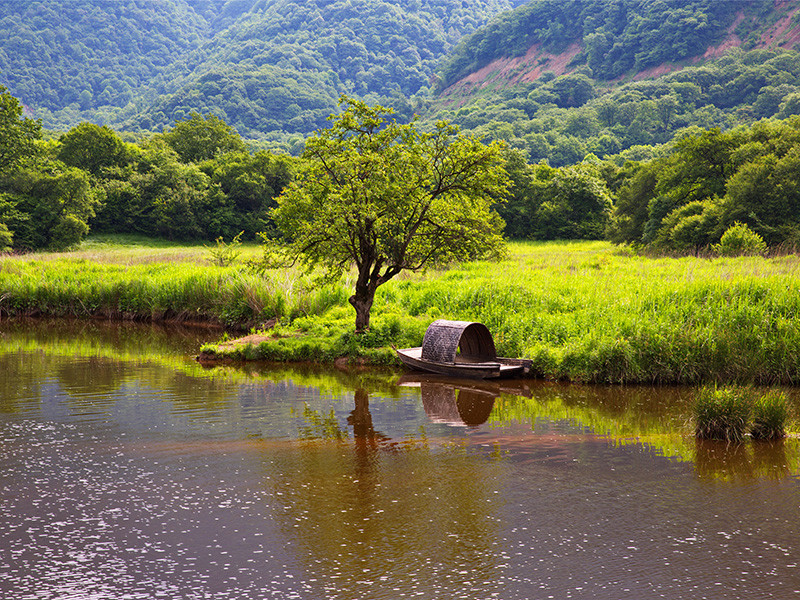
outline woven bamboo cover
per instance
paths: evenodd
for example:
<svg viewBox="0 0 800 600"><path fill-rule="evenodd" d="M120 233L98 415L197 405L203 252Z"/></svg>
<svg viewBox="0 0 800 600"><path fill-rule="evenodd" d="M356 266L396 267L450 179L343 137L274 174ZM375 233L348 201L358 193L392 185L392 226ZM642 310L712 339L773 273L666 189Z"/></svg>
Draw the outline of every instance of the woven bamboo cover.
<svg viewBox="0 0 800 600"><path fill-rule="evenodd" d="M421 357L426 360L450 364L455 363L459 347L462 359L480 361L491 361L497 357L493 337L485 325L476 322L439 320L433 321L428 328L424 337Z"/></svg>

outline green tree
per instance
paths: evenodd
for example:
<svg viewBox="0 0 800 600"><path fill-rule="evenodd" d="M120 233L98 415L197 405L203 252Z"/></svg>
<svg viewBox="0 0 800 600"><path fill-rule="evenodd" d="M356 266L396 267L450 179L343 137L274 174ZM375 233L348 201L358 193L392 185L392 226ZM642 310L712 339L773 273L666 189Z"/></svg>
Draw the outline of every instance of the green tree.
<svg viewBox="0 0 800 600"><path fill-rule="evenodd" d="M189 118L176 124L174 128L164 133L164 139L178 154L184 162L198 162L212 158L219 153L234 152L240 152L246 149L244 142L236 131L230 126L214 115L203 116L193 112Z"/></svg>
<svg viewBox="0 0 800 600"><path fill-rule="evenodd" d="M23 110L18 100L9 93L6 88L0 85L0 172L19 166L24 159L36 153L35 141L41 138L41 122L23 117Z"/></svg>
<svg viewBox="0 0 800 600"><path fill-rule="evenodd" d="M124 143L115 132L106 126L100 126L90 123L82 123L60 137L59 141L61 145L58 158L68 165L80 168L98 176L102 168L121 166L128 160L128 153Z"/></svg>
<svg viewBox="0 0 800 600"><path fill-rule="evenodd" d="M723 200L726 210L726 224L736 221L747 224L770 245L778 244L789 238L796 238L800 229L800 191L797 184L800 174L800 151L793 147L785 156L778 158L773 153L757 159L744 165L731 177L727 187L727 193Z"/></svg>
<svg viewBox="0 0 800 600"><path fill-rule="evenodd" d="M331 126L309 139L302 157L304 161L299 177L285 189L273 214L277 224L289 242L288 253L310 266L321 265L330 276L339 276L354 263L357 271L355 290L349 300L356 312L356 332L368 330L376 289L404 270L420 270L430 265L499 255L503 251L502 220L491 208L492 202L503 198L509 181L502 164L502 147L498 142L488 145L459 133L457 127L440 121L432 132L419 132L413 121L407 125L387 120L392 111L344 97L345 112L331 118Z"/></svg>
<svg viewBox="0 0 800 600"><path fill-rule="evenodd" d="M5 223L0 222L0 252L6 252L11 250L13 241L13 235Z"/></svg>
<svg viewBox="0 0 800 600"><path fill-rule="evenodd" d="M601 239L608 225L612 207L612 201L605 182L600 176L596 166L589 163L583 163L559 169L543 190L545 198L535 213L534 236L538 239Z"/></svg>
<svg viewBox="0 0 800 600"><path fill-rule="evenodd" d="M635 244L641 243L644 229L649 217L648 206L655 193L659 173L661 169L661 160L656 160L646 164L634 163L627 163L623 169L623 182L618 192L608 232L609 238L616 244L630 243Z"/></svg>
<svg viewBox="0 0 800 600"><path fill-rule="evenodd" d="M243 230L245 238L255 238L258 233L273 230L275 226L269 218L268 211L275 206L274 198L279 195L288 183L292 180L296 158L259 151L252 155L245 152L220 155L199 165L200 169L211 178L211 186L218 186L219 192L226 197L232 208L232 219L220 229L218 235L230 237Z"/></svg>
<svg viewBox="0 0 800 600"><path fill-rule="evenodd" d="M721 237L720 243L713 246L714 253L724 256L757 255L764 253L767 248L766 244L761 236L754 232L745 224L737 222L730 226Z"/></svg>
<svg viewBox="0 0 800 600"><path fill-rule="evenodd" d="M67 249L78 243L89 232L87 222L91 218L98 203L97 190L92 187L89 176L82 170L66 166L59 161L47 161L40 164L30 164L16 171L3 182L14 205L14 209L24 216L17 222L14 234L14 246L26 249L47 248L58 251Z"/></svg>

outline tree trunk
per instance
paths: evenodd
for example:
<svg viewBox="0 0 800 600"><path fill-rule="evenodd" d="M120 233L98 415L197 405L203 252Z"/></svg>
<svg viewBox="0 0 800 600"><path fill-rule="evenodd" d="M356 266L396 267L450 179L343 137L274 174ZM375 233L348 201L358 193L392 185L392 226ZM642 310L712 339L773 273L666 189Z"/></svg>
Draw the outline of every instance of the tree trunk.
<svg viewBox="0 0 800 600"><path fill-rule="evenodd" d="M356 312L356 320L355 329L356 333L363 333L369 329L370 321L370 313L374 298L374 290L370 294L370 289L359 290L357 285L356 293L348 299Z"/></svg>

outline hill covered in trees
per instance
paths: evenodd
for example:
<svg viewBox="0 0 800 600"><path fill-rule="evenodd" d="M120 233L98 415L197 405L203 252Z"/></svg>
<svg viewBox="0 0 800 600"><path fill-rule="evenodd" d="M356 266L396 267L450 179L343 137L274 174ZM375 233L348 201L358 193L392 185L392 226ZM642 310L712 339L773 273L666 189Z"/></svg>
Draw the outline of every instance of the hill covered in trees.
<svg viewBox="0 0 800 600"><path fill-rule="evenodd" d="M529 79L548 69L548 64L561 54L570 58L565 66L552 66L563 72L585 65L595 79L606 81L652 68L702 56L711 48L729 38L748 49L769 45L791 47L795 40L784 38L772 39L771 35L799 25L794 19L798 6L796 1L780 0L592 0L536 0L502 15L486 26L464 37L449 55L438 72L438 86L441 91L480 69L500 59L525 57L514 64L518 72L509 75L510 79Z"/></svg>
<svg viewBox="0 0 800 600"><path fill-rule="evenodd" d="M793 48L800 38L800 2L764 0L666 0L655 2L636 0L536 0L507 13L462 39L438 69L436 92L427 114L453 121L488 140L502 139L525 152L531 162L546 160L553 166L574 164L590 153L602 158L619 155L618 160L651 157L660 151L656 147L691 127L727 129L771 116L788 117L798 112L800 62Z"/></svg>
<svg viewBox="0 0 800 600"><path fill-rule="evenodd" d="M236 128L244 137L259 138L272 131L305 134L324 123L342 92L362 96L412 96L425 87L438 61L461 37L521 0L306 0L165 0L157 2L77 0L0 1L0 83L24 104L31 115L41 118L46 129L65 130L84 120L124 129L157 131L194 112L214 114Z"/></svg>
<svg viewBox="0 0 800 600"><path fill-rule="evenodd" d="M503 13L518 0L310 0L169 0L161 1L0 2L0 74L0 138L0 249L68 248L90 232L130 232L183 239L250 238L274 228L266 212L296 169L296 160L267 150L299 153L310 130L324 126L342 93L395 108L399 122L418 114L423 129L442 117L485 140L507 141L506 167L514 184L509 202L498 207L510 238L606 238L662 252L699 252L718 243L727 231L745 226L771 247L800 241L800 197L795 198L800 101L800 55L793 48L800 35L800 0L659 0L538 0Z"/></svg>

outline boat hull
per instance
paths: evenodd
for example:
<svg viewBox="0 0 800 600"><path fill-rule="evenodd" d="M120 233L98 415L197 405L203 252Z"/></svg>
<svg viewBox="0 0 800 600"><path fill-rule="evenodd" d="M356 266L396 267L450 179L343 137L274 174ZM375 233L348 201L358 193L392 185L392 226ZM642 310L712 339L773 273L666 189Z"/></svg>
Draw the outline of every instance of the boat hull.
<svg viewBox="0 0 800 600"><path fill-rule="evenodd" d="M488 379L521 376L525 374L525 366L522 361L506 362L506 359L498 358L494 361L476 362L472 361L466 362L445 363L426 360L421 357L421 346L416 348L396 349L396 353L403 364L409 368L419 371L461 378L478 379Z"/></svg>

